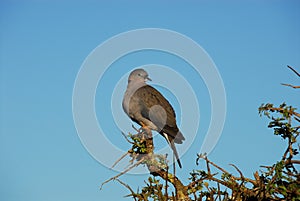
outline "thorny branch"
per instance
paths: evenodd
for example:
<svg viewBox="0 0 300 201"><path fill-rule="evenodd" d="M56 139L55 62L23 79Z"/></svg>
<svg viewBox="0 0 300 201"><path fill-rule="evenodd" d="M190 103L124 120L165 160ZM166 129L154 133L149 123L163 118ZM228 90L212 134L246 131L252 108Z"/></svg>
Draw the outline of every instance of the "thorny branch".
<svg viewBox="0 0 300 201"><path fill-rule="evenodd" d="M117 161L116 163L128 155L132 158L131 162L137 161L136 163L117 175L102 183L102 187L105 183L116 180L124 186L129 189L131 194L127 195L139 201L141 200L148 201L151 196L155 200L162 200L166 201L173 200L213 200L225 201L229 199L238 201L247 200L293 200L293 197L300 198L300 176L294 166L300 164L300 161L292 158L299 153L292 146L296 141L299 131L298 127L292 127L289 123L291 118L300 116L295 109L285 104L275 107L271 104L261 105L259 111L272 119L271 125L275 128L282 126L288 126L288 128L279 132L286 132L293 131L293 135L287 135L288 146L279 162L271 166L262 166L267 171L261 171L261 175L256 171L253 179L245 177L240 169L235 164L230 164L239 174L239 176L235 176L228 171L209 160L206 154L199 154L195 164L199 165L199 160L204 160L206 164L206 171L201 170L195 173L191 173L192 177L192 181L185 186L179 178L169 172L169 168L166 164L165 156L162 160L153 153L154 149L152 136L152 132L137 129L138 133L134 135L129 135L129 138L123 134L128 142L132 143L132 148ZM161 178L166 183L160 183L155 179L149 179L147 186L143 188L142 192L135 193L130 186L119 180L118 178L133 168L142 164L146 165L151 175ZM279 118L271 117L269 113L277 113L286 118ZM211 187L208 182L215 182L218 188ZM175 191L169 191L168 183L172 184ZM232 194L229 197L228 188ZM287 123L281 121L287 120ZM248 184L252 184L251 188ZM203 190L203 185L206 190ZM283 136L283 133L279 133Z"/></svg>
<svg viewBox="0 0 300 201"><path fill-rule="evenodd" d="M102 183L101 187L106 183L115 180L127 188L131 193L126 197L133 197L135 201L146 201L150 200L159 201L187 201L191 200L200 201L204 200L217 201L215 200L224 201L230 200L241 201L247 201L251 200L258 201L270 200L271 201L279 200L288 201L286 200L296 201L300 200L300 174L294 165L300 165L300 160L295 160L294 156L299 154L300 145L294 147L300 134L300 126L292 126L293 122L300 123L300 114L296 112L296 109L283 103L279 107L275 107L271 104L262 105L259 109L259 113L264 115L271 119L268 127L274 129L274 134L278 135L287 141L288 146L280 160L276 163L270 166L261 166L263 169L260 174L256 171L253 179L245 177L240 169L235 164L230 164L239 174L239 176L235 176L228 171L209 160L206 154L199 154L195 164L199 165L199 160L204 160L206 164L206 170L194 170L191 174L190 183L185 186L182 182L176 175L169 172L169 168L166 162L166 157L160 157L154 154L154 149L152 135L151 131L136 129L137 134L133 135L129 135L129 138L122 133L127 141L132 145L132 148L119 159L115 162L114 166L128 154L131 158L131 166L122 172ZM146 183L147 186L142 189L142 192L135 193L129 185L117 179L122 175L141 164L145 165L154 178L150 177ZM300 75L293 67L288 66L294 73L300 77ZM172 184L175 191L170 192L168 183ZM300 86L294 86L287 84L282 84L295 88L300 88ZM216 183L218 187L213 187L211 183ZM156 177L161 178L164 182L160 182Z"/></svg>
<svg viewBox="0 0 300 201"><path fill-rule="evenodd" d="M167 192L168 182L172 184L176 192L174 200L182 201L189 200L187 189L179 179L173 174L169 172L169 168L166 164L166 160L161 161L156 159L157 155L154 154L154 150L152 134L150 130L136 129L138 133L134 135L129 135L130 139L122 133L127 141L132 144L132 148L126 153L117 160L113 165L113 167L122 160L125 156L129 155L132 157L131 161L137 160L137 162L122 172L115 176L109 179L102 183L101 188L105 184L113 180L116 180L124 186L128 188L128 186L121 182L118 178L140 164L146 165L151 175L160 177L166 182L165 193L165 197ZM130 187L131 196L138 197L138 194L134 193Z"/></svg>

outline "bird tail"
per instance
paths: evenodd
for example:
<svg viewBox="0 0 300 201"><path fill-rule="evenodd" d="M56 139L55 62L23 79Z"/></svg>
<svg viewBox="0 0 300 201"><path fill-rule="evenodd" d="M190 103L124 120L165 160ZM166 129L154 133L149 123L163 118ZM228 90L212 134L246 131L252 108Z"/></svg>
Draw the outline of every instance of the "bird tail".
<svg viewBox="0 0 300 201"><path fill-rule="evenodd" d="M174 155L175 155L176 160L180 168L182 168L181 161L180 161L178 153L173 139L170 140L167 134L165 133L163 133L166 139L172 150Z"/></svg>
<svg viewBox="0 0 300 201"><path fill-rule="evenodd" d="M172 149L175 156L177 162L180 168L182 168L181 161L180 161L178 153L173 140L172 142L171 140L170 144L171 148Z"/></svg>

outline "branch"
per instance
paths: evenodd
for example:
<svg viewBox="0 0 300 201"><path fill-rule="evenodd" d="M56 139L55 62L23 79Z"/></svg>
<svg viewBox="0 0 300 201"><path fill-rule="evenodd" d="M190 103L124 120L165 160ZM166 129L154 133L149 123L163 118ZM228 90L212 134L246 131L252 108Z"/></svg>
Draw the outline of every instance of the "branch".
<svg viewBox="0 0 300 201"><path fill-rule="evenodd" d="M152 175L161 177L162 179L171 183L173 183L172 184L177 192L178 199L181 200L189 200L187 191L187 187L183 185L183 184L176 176L172 174L167 172L166 170L157 168L158 167L154 166L149 165L148 168Z"/></svg>
<svg viewBox="0 0 300 201"><path fill-rule="evenodd" d="M198 158L201 158L205 160L207 164L208 163L212 165L216 168L223 172L224 173L229 174L229 172L222 168L217 165L209 160L208 159L206 155L204 155L198 154ZM210 172L210 169L208 169L208 172Z"/></svg>
<svg viewBox="0 0 300 201"><path fill-rule="evenodd" d="M284 111L284 108L279 108L271 107L269 108L268 109L268 110L282 112ZM300 113L298 113L293 111L289 113L293 115L294 115L300 118Z"/></svg>
<svg viewBox="0 0 300 201"><path fill-rule="evenodd" d="M285 164L296 164L300 165L300 160L289 160L285 161Z"/></svg>
<svg viewBox="0 0 300 201"><path fill-rule="evenodd" d="M125 138L128 142L132 144L132 148L130 150L114 163L113 167L128 154L132 157L131 162L133 163L136 159L137 162L122 172L111 178L102 183L100 189L102 189L103 185L113 180L116 180L130 190L132 197L137 198L142 194L137 193L133 193L132 189L126 184L117 179L132 169L143 163L146 165L151 175L161 177L166 182L165 193L166 198L168 198L167 191L169 181L174 187L176 200L190 200L188 193L188 189L175 175L170 173L165 161L157 160L155 153L154 155L154 150L153 139L151 130L142 128L143 129L135 130L139 132L137 134L130 136L131 140L130 141L124 133L122 133Z"/></svg>
<svg viewBox="0 0 300 201"><path fill-rule="evenodd" d="M253 185L257 185L257 182L254 180L247 178L244 177L241 172L235 165L231 164L230 165L234 167L235 167L236 170L240 173L241 177L236 177L232 175L231 176L233 179L241 181L245 180L244 181L252 183ZM217 165L209 160L208 159L206 156L205 158L202 158L208 163L209 163L221 171L226 174L230 174L229 172L222 168Z"/></svg>
<svg viewBox="0 0 300 201"><path fill-rule="evenodd" d="M177 199L180 200L190 200L188 196L187 187L183 185L183 183L173 174L169 173L168 168L166 168L166 170L157 166L157 165L150 162L151 163L146 163L148 169L152 175L161 177L163 179L166 181L171 182L175 189ZM151 130L145 130L147 136L149 136L145 139L146 143L146 146L148 155L153 155L154 148L153 143L152 133Z"/></svg>
<svg viewBox="0 0 300 201"><path fill-rule="evenodd" d="M236 168L238 167L233 164L228 164L234 167L239 173L242 180L244 181L245 178L244 177L240 169L238 168Z"/></svg>

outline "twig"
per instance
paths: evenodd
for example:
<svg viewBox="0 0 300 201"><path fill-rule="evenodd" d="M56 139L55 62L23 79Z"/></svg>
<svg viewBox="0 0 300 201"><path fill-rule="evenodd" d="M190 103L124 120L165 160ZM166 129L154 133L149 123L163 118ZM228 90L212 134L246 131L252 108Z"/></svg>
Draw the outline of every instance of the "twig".
<svg viewBox="0 0 300 201"><path fill-rule="evenodd" d="M233 164L228 164L234 167L239 173L241 178L244 179L244 177L242 173L239 169L238 167L237 169L237 166Z"/></svg>
<svg viewBox="0 0 300 201"><path fill-rule="evenodd" d="M284 112L284 108L279 108L271 107L267 109L271 111L274 110L272 111ZM294 115L300 118L300 113L298 113L293 111L289 113L292 115Z"/></svg>
<svg viewBox="0 0 300 201"><path fill-rule="evenodd" d="M168 181L166 178L165 183L165 196L168 197ZM169 166L168 165L166 166L167 176L169 173ZM167 155L166 153L165 162L167 165L167 161L166 161L168 153Z"/></svg>
<svg viewBox="0 0 300 201"><path fill-rule="evenodd" d="M134 192L129 185L125 184L125 183L118 179L115 180L117 181L128 189L129 189L129 190L131 193L132 195L136 194ZM137 200L134 196L133 197L135 201L137 201Z"/></svg>
<svg viewBox="0 0 300 201"><path fill-rule="evenodd" d="M133 142L129 140L127 136L122 132L120 133L123 135L127 142L131 143L129 144L135 144Z"/></svg>
<svg viewBox="0 0 300 201"><path fill-rule="evenodd" d="M172 158L173 172L175 178L176 176L176 167L175 160L175 156L173 153L172 156L173 154ZM177 188L176 187L175 189L175 197L177 201L178 196L178 192ZM175 187L178 185L176 183L176 179L174 179L174 185ZM167 174L168 176L168 171Z"/></svg>
<svg viewBox="0 0 300 201"><path fill-rule="evenodd" d="M234 167L239 173L241 178L241 182L238 187L238 192L241 191L242 188L244 183L245 179L242 173L239 169L240 168L236 168L238 167L233 164L228 164Z"/></svg>
<svg viewBox="0 0 300 201"><path fill-rule="evenodd" d="M295 89L298 88L300 88L300 86L295 86L290 84L282 83L281 84L281 85L291 87Z"/></svg>
<svg viewBox="0 0 300 201"><path fill-rule="evenodd" d="M289 159L293 158L294 154L293 153L293 143L289 137L288 142L288 146L282 158L283 161L286 160L287 156L288 152L289 154Z"/></svg>
<svg viewBox="0 0 300 201"><path fill-rule="evenodd" d="M300 77L300 73L299 73L292 67L288 65L286 66L293 71L297 76L298 74L298 77Z"/></svg>
<svg viewBox="0 0 300 201"><path fill-rule="evenodd" d="M244 180L244 181L252 183L253 185L257 185L257 182L254 180L249 178L241 177L236 177L232 175L230 176L235 180ZM229 172L222 168L217 165L209 160L208 159L206 156L204 159L205 160L212 165L221 171L226 174L229 174ZM241 173L240 170L239 172Z"/></svg>
<svg viewBox="0 0 300 201"><path fill-rule="evenodd" d="M300 88L300 86L297 86L289 84L281 83L281 85L282 85L294 88L294 89L299 88ZM288 65L287 67L293 71L297 76L298 74L298 77L300 77L300 73L299 73L292 67Z"/></svg>
<svg viewBox="0 0 300 201"><path fill-rule="evenodd" d="M137 158L141 155L138 153L133 153L135 154L131 154L132 159L128 162L130 162L130 164L127 165L128 168L130 165L131 164L133 164L136 159L137 161Z"/></svg>
<svg viewBox="0 0 300 201"><path fill-rule="evenodd" d="M127 151L126 153L119 158L112 166L110 169L114 168L123 158L129 154Z"/></svg>
<svg viewBox="0 0 300 201"><path fill-rule="evenodd" d="M101 184L100 189L101 190L104 184L105 184L111 181L116 179L129 171L135 167L136 167L144 161L145 161L145 158L143 158L135 164L130 167L117 175L113 177L112 177Z"/></svg>
<svg viewBox="0 0 300 201"><path fill-rule="evenodd" d="M132 127L136 132L140 133L140 129L137 129L132 123Z"/></svg>
<svg viewBox="0 0 300 201"><path fill-rule="evenodd" d="M207 173L210 175L211 174L208 158L206 161L207 171Z"/></svg>
<svg viewBox="0 0 300 201"><path fill-rule="evenodd" d="M220 185L221 184L217 183L218 191L218 195L219 201L221 201L221 194Z"/></svg>
<svg viewBox="0 0 300 201"><path fill-rule="evenodd" d="M224 173L229 174L229 172L222 168L217 165L209 160L208 159L206 156L202 158L207 162L208 163L209 163Z"/></svg>

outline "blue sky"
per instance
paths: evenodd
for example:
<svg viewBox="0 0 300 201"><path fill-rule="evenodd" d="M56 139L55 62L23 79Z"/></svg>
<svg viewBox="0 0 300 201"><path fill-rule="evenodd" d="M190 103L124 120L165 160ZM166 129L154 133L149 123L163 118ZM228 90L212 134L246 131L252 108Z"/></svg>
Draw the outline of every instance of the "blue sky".
<svg viewBox="0 0 300 201"><path fill-rule="evenodd" d="M234 171L228 164L234 162L248 177L262 165L271 164L278 161L285 145L282 140L273 136L271 131L266 128L267 120L259 117L257 109L262 103L271 102L278 104L285 102L299 107L299 92L279 84L283 83L299 84L299 80L285 65L290 65L300 70L300 3L296 1L231 1L227 2L209 1L170 2L112 1L9 1L5 0L0 2L0 87L0 197L6 201L27 200L33 201L44 200L91 200L121 200L129 191L115 182L108 183L101 192L98 188L101 183L117 173L95 161L81 143L74 125L72 110L72 95L76 76L83 62L93 49L103 42L115 35L129 30L145 28L160 28L173 30L189 37L201 45L214 61L224 82L227 100L227 113L224 129L217 145L209 157L219 165ZM116 62L103 81L111 85L134 66L156 63L169 66L182 73L195 87L197 96L200 100L201 124L195 142L182 158L183 169L178 172L180 178L188 178L188 172L195 168L205 168L195 166L196 153L199 151L203 134L207 130L210 116L209 95L202 80L194 79L192 70L183 71L179 60L157 52L141 52ZM101 93L109 94L111 86L104 88L100 81L96 96L96 111L98 119L103 115L109 115L105 123L105 131L112 134L107 137L113 142L125 150L128 145L122 137L118 128L110 118L111 110L101 104ZM147 175L125 175L121 179L132 185L135 189L142 184ZM178 104L172 98L178 114ZM126 67L118 72L118 65Z"/></svg>

